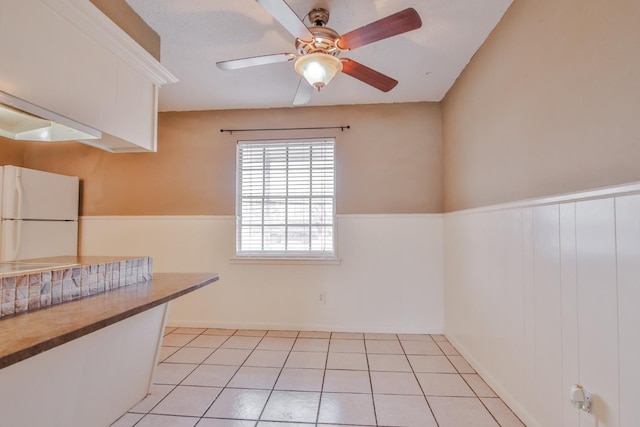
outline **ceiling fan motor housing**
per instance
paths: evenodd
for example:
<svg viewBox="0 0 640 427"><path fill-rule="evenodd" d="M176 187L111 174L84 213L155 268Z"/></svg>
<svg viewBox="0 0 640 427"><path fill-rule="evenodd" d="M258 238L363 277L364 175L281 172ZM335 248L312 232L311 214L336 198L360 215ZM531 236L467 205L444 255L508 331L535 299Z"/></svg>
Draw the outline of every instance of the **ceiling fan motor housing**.
<svg viewBox="0 0 640 427"><path fill-rule="evenodd" d="M296 47L298 55L303 55L311 53L325 53L336 56L342 51L337 47L337 42L341 36L334 30L325 26L314 26L309 27L309 31L313 34L314 38L312 41L308 42L298 39L296 41Z"/></svg>

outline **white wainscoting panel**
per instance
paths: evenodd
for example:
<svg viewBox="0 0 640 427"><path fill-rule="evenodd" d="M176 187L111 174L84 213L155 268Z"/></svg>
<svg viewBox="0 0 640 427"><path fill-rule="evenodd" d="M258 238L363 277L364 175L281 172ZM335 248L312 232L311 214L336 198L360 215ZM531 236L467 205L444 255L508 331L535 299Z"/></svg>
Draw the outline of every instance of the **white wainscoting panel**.
<svg viewBox="0 0 640 427"><path fill-rule="evenodd" d="M562 389L565 393L574 384L580 382L578 330L577 275L576 225L575 220L576 209L574 203L560 204L560 247L562 310ZM563 411L562 426L569 427L579 427L580 412L570 405L562 404ZM566 394L563 394L563 399L566 399Z"/></svg>
<svg viewBox="0 0 640 427"><path fill-rule="evenodd" d="M542 425L553 425L562 418L562 322L562 309L560 266L559 209L558 205L551 205L533 208L533 241L534 322L535 327L534 362L536 405Z"/></svg>
<svg viewBox="0 0 640 427"><path fill-rule="evenodd" d="M619 377L618 362L617 303L615 221L614 198L576 203L577 279L578 332L580 367L580 382L594 393L594 416L581 416L581 426L618 426L619 401L618 388Z"/></svg>
<svg viewBox="0 0 640 427"><path fill-rule="evenodd" d="M640 370L639 366L640 350L640 196L629 196L616 199L616 227L618 291L618 320L620 387L620 409L619 422L621 426L640 426L640 411L638 411L638 402L640 402Z"/></svg>
<svg viewBox="0 0 640 427"><path fill-rule="evenodd" d="M233 261L235 254L235 218L218 216L82 217L80 223L80 251L82 255L148 255L154 257L154 272L218 272L221 276L221 281L172 302L168 325L184 326L413 333L442 333L444 325L443 244L442 215L339 215L337 219L339 263L313 264L250 263ZM321 293L326 297L325 303L317 302Z"/></svg>
<svg viewBox="0 0 640 427"><path fill-rule="evenodd" d="M590 199L582 192L572 201L570 195L552 199L530 201L445 214L445 333L467 359L528 426L599 427L634 427L640 425L640 415L636 407L640 399L640 309L640 195L629 194L628 187L622 187L619 195L613 188ZM579 382L593 393L593 411L589 415L572 407L569 401L569 386Z"/></svg>

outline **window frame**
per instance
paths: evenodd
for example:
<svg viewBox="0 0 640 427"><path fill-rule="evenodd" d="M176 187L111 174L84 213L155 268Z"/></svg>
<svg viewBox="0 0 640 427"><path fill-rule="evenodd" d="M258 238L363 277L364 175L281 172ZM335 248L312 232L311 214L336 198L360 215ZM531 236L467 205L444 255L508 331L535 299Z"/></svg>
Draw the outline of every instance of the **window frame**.
<svg viewBox="0 0 640 427"><path fill-rule="evenodd" d="M338 261L337 254L337 232L336 201L337 197L336 180L336 137L312 137L310 138L284 138L272 139L238 140L236 144L236 171L235 216L235 256L232 260L241 261L262 261L271 262L275 261L284 262L292 261L313 262L326 262L331 263ZM241 250L242 240L242 210L243 196L242 179L243 175L242 163L241 152L244 147L254 144L266 147L273 144L274 148L283 148L297 143L329 143L332 151L332 178L331 183L333 190L331 196L323 196L331 199L332 204L331 215L331 223L323 226L331 227L331 251L323 250L316 251L312 250L290 250L286 248L282 250L264 250L264 242L262 250ZM289 226L301 226L289 223L288 209L284 209L287 213L283 225L286 235ZM257 226L262 228L261 235L264 239L265 220L264 215ZM312 245L312 232L313 224L310 219L309 224L303 224L310 228L309 245ZM310 200L309 206L312 207L313 192L310 188L306 195ZM290 197L287 189L285 199L285 207L289 206ZM267 198L264 192L261 199L261 207L265 205ZM287 161L287 184L289 178L288 159ZM309 165L309 171L313 170L313 161ZM263 176L265 175L264 160L263 162Z"/></svg>

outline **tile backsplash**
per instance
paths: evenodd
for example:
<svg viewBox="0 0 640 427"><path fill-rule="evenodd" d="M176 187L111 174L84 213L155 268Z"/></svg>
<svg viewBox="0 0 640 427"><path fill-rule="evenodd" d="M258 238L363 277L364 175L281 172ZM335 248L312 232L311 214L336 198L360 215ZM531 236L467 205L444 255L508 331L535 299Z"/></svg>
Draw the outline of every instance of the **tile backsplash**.
<svg viewBox="0 0 640 427"><path fill-rule="evenodd" d="M93 295L110 291L119 288L143 283L152 278L153 258L149 257L141 257L127 260L84 265L39 271L0 277L0 317L18 314Z"/></svg>

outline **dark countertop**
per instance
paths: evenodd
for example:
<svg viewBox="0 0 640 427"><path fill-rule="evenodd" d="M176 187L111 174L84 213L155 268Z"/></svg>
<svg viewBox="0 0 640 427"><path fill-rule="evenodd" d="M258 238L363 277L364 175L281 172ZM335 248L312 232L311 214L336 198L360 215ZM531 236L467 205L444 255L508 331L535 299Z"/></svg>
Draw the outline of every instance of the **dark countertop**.
<svg viewBox="0 0 640 427"><path fill-rule="evenodd" d="M0 368L6 367L55 347L83 336L179 297L218 280L220 275L213 273L155 273L150 281L117 289L39 310L0 319Z"/></svg>

